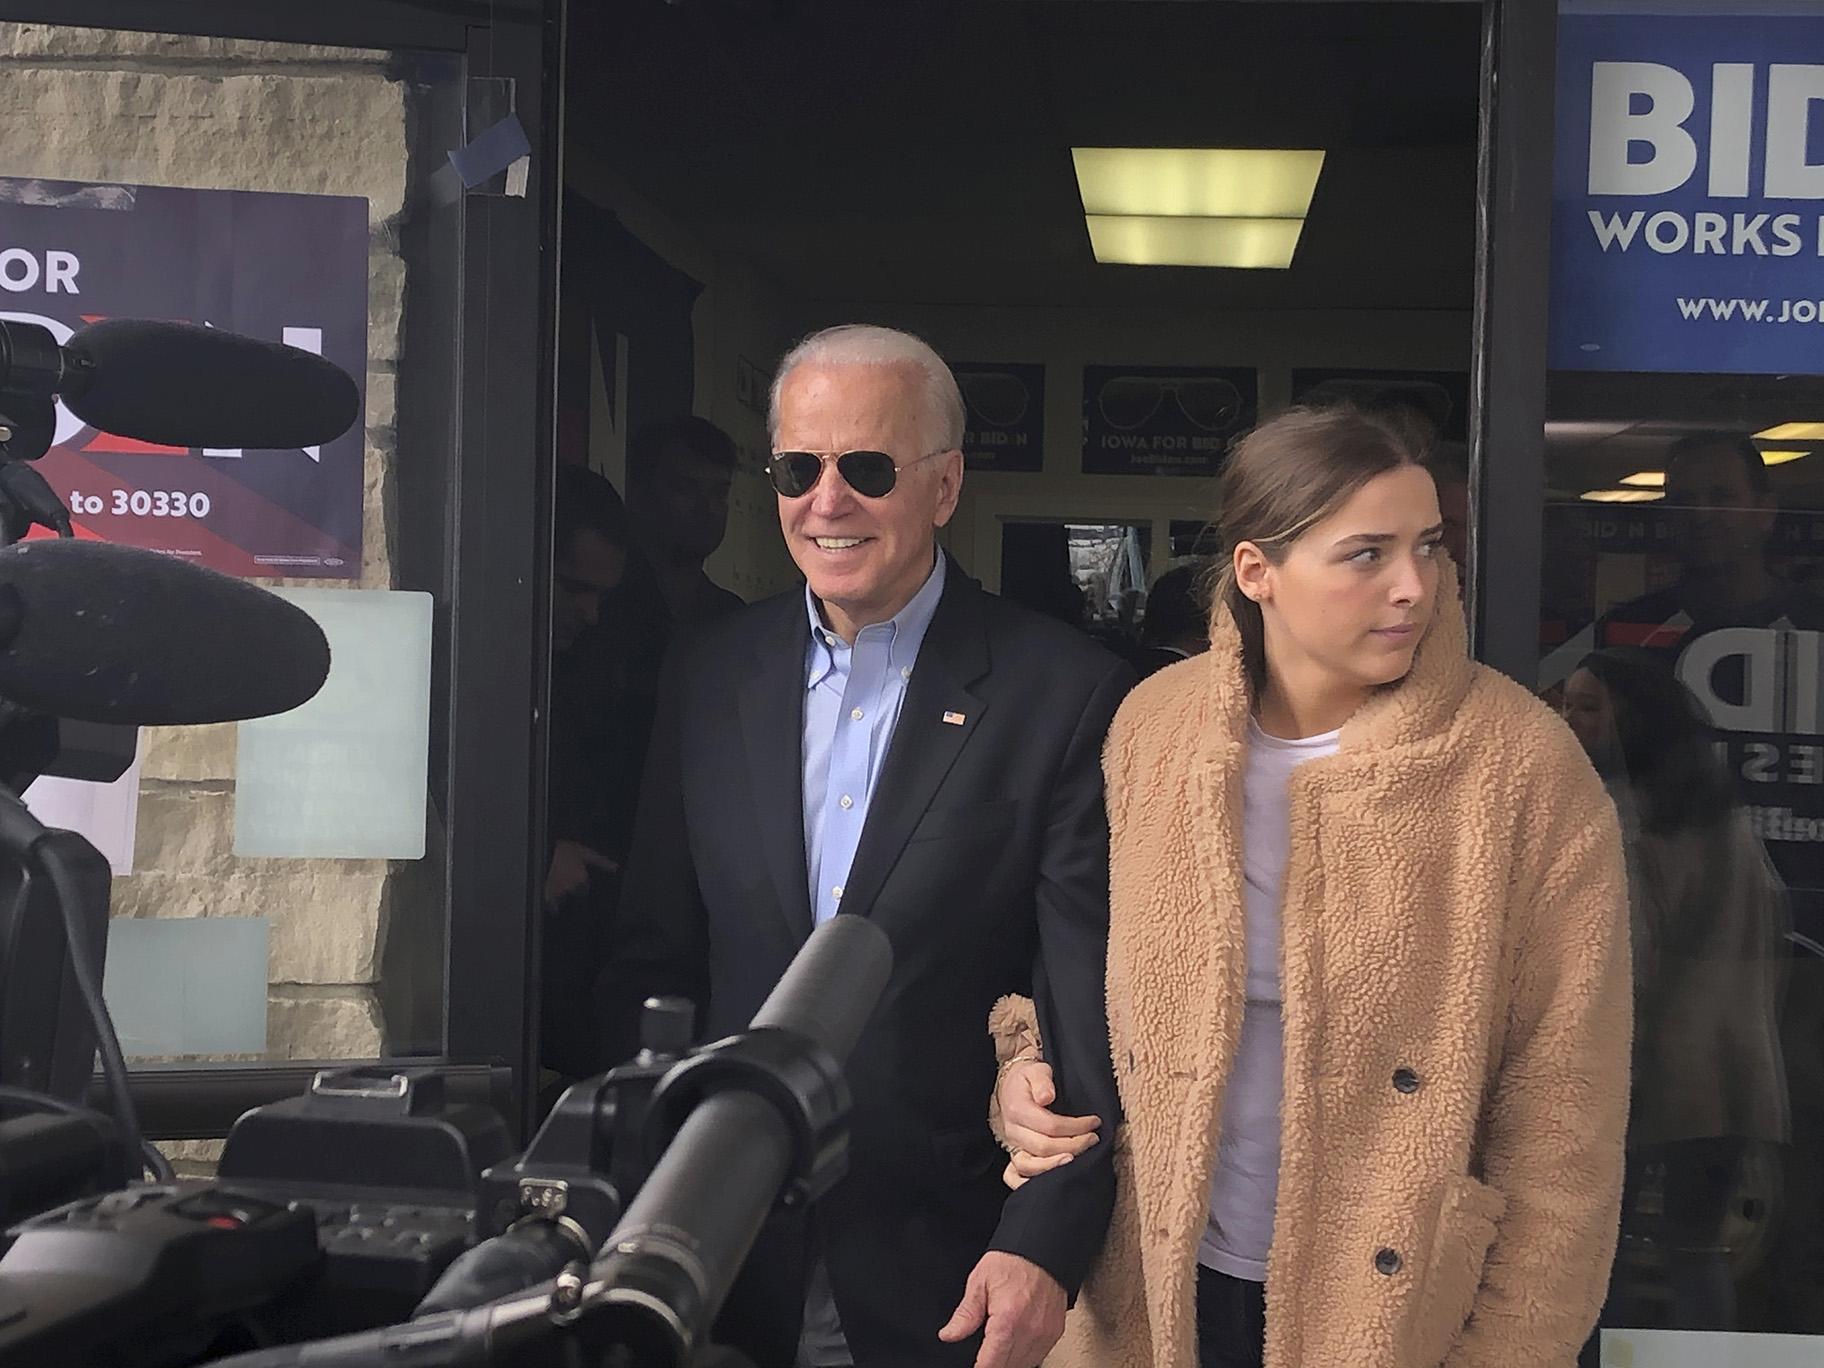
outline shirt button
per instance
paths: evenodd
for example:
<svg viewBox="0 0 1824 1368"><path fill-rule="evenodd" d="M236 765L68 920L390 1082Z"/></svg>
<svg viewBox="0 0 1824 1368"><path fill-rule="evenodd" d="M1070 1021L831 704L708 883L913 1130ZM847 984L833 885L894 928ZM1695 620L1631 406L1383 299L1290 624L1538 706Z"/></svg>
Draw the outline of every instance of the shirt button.
<svg viewBox="0 0 1824 1368"><path fill-rule="evenodd" d="M901 671L900 671L902 679L909 679L912 672L911 667L902 667Z"/></svg>
<svg viewBox="0 0 1824 1368"><path fill-rule="evenodd" d="M861 708L857 707L852 709L850 715L852 720L862 720L864 714Z"/></svg>
<svg viewBox="0 0 1824 1368"><path fill-rule="evenodd" d="M832 896L839 901L843 895L843 886L838 885L832 888Z"/></svg>
<svg viewBox="0 0 1824 1368"><path fill-rule="evenodd" d="M1400 1255L1395 1251L1389 1248L1383 1248L1376 1253L1374 1260L1374 1266L1379 1273L1385 1276L1393 1276L1399 1272L1403 1262Z"/></svg>
<svg viewBox="0 0 1824 1368"><path fill-rule="evenodd" d="M853 800L851 796L845 794L840 797L840 807L845 810L852 808L853 804Z"/></svg>

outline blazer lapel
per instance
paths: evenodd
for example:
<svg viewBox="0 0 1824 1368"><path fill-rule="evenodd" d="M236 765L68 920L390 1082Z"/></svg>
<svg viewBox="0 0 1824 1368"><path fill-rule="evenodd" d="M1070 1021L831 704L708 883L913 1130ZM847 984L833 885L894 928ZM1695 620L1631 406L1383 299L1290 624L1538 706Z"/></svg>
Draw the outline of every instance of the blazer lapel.
<svg viewBox="0 0 1824 1368"><path fill-rule="evenodd" d="M983 590L952 561L947 568L947 586L921 647L845 887L842 911L866 915L908 840L987 708L986 702L969 688L989 671L989 655L980 601Z"/></svg>
<svg viewBox="0 0 1824 1368"><path fill-rule="evenodd" d="M740 690L738 706L751 786L756 805L752 820L778 895L778 906L795 941L805 940L811 928L803 817L802 738L805 695L805 657L809 630L802 597L785 601L795 605L796 632L783 623L762 624L760 640L752 656L753 673Z"/></svg>

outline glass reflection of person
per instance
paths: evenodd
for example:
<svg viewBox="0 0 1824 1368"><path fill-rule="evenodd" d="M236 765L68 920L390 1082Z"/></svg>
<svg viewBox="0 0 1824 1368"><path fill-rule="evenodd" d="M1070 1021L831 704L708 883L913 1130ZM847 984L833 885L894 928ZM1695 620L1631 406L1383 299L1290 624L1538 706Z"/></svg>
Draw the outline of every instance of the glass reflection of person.
<svg viewBox="0 0 1824 1368"><path fill-rule="evenodd" d="M727 531L730 492L738 460L733 440L715 424L696 416L680 416L644 426L629 440L627 456L627 504L637 545L669 625L686 625L742 607L740 598L709 580L703 563L721 546Z"/></svg>
<svg viewBox="0 0 1824 1368"><path fill-rule="evenodd" d="M1611 648L1589 654L1565 684L1564 714L1615 800L1622 823L1629 879L1636 1021L1624 1230L1651 1235L1636 1204L1649 1171L1663 1172L1663 1215L1656 1233L1670 1283L1672 1325L1688 1329L1732 1329L1736 1323L1731 1237L1726 1222L1755 1147L1790 1139L1789 1099L1778 1030L1778 1000L1787 915L1784 889L1739 808L1729 775L1714 755L1708 719L1697 699L1673 675L1663 658L1642 650ZM1718 531L1705 554L1715 555L1728 534Z"/></svg>
<svg viewBox="0 0 1824 1368"><path fill-rule="evenodd" d="M1665 649L1698 632L1725 626L1789 626L1804 629L1824 628L1824 599L1775 575L1768 563L1767 550L1778 516L1778 505L1767 467L1751 439L1743 434L1708 430L1687 435L1673 444L1666 457L1665 507L1679 569L1673 584L1619 605L1604 616L1597 633L1598 645L1638 645Z"/></svg>
<svg viewBox="0 0 1824 1368"><path fill-rule="evenodd" d="M623 608L629 537L626 510L610 481L583 466L561 463L556 477L547 797L548 854L544 884L541 997L541 1062L566 1077L585 1076L613 1064L596 1053L588 996L601 955L599 929L613 909L630 834L633 800L624 777L637 761L650 712L627 692L626 665L633 636Z"/></svg>

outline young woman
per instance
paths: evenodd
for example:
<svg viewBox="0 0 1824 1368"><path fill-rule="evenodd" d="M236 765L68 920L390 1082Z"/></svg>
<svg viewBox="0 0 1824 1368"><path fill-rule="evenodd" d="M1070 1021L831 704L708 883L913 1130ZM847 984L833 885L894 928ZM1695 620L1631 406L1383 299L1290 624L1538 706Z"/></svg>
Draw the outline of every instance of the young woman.
<svg viewBox="0 0 1824 1368"><path fill-rule="evenodd" d="M1617 817L1600 781L1567 727L1520 686L1470 661L1434 485L1407 436L1381 420L1347 409L1293 410L1261 426L1235 450L1224 478L1220 524L1229 553L1216 594L1209 653L1155 674L1125 701L1104 748L1112 858L1107 1010L1126 1123L1119 1136L1097 1139L1093 1120L1053 1116L1043 1063L1009 1063L996 1097L1015 1184L1094 1143L1114 1143L1123 1187L1104 1253L1049 1364L1183 1368L1569 1368L1595 1321L1615 1244L1628 1092L1630 997L1626 887ZM1029 1021L1003 1033L1003 1059L1042 1050Z"/></svg>

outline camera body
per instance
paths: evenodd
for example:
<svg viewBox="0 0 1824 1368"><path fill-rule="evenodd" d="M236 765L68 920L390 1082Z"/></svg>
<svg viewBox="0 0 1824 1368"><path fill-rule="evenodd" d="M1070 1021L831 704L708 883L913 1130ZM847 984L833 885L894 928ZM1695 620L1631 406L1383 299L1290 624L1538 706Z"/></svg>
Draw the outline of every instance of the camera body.
<svg viewBox="0 0 1824 1368"><path fill-rule="evenodd" d="M305 1094L248 1111L232 1128L214 1180L131 1186L71 1202L17 1224L0 1267L0 1363L103 1361L157 1368L202 1362L264 1342L294 1343L402 1322L423 1311L476 1305L594 1256L646 1174L645 1120L656 1085L689 1046L692 1010L683 1000L663 999L648 1005L642 1054L628 1065L568 1088L526 1151L515 1155L504 1119L491 1107L452 1102L437 1067L356 1067L319 1073ZM465 1255L511 1233L511 1259L489 1277L440 1280ZM555 1228L570 1238L539 1242Z"/></svg>

